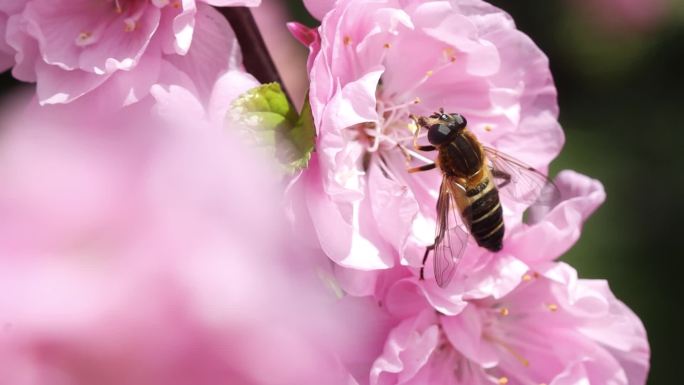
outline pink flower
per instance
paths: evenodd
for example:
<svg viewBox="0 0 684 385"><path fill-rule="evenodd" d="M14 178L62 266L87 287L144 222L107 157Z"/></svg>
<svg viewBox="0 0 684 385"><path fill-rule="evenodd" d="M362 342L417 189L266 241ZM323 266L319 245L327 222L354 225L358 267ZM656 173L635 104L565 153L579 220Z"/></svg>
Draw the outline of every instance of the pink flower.
<svg viewBox="0 0 684 385"><path fill-rule="evenodd" d="M376 1L340 0L325 16L319 29L320 41L310 38L300 26L292 28L301 39L312 41L313 54L310 60L311 102L318 133L316 155L301 179L314 229L326 254L341 266L361 270L387 269L398 264L420 266L424 248L433 242L436 195L441 176L437 171L408 175L405 153L410 152L413 159L431 162L425 155L412 152L409 113L425 115L442 108L466 115L471 131L485 144L512 155L544 171L563 145L563 135L557 121L556 93L545 56L528 37L516 29L510 17L496 8L477 0L451 1ZM519 224L521 211L509 201L505 201L507 220Z"/></svg>
<svg viewBox="0 0 684 385"><path fill-rule="evenodd" d="M127 108L113 120L103 120L75 110L76 105L39 107L35 102L21 117L2 123L0 174L3 181L0 197L0 363L1 383L16 384L281 384L355 384L350 372L369 372L372 359L380 353L388 322L371 299L348 298L337 300L315 273L326 276L325 260L290 245L280 214L280 193L269 163L240 143L230 131L211 124L209 119L180 120L184 114L194 117L209 110L198 102L192 103L192 93L175 85L167 89L155 87L153 92L158 101L152 111L139 104Z"/></svg>
<svg viewBox="0 0 684 385"><path fill-rule="evenodd" d="M440 288L433 277L432 258L428 259L425 269L425 280L419 280L418 269L414 267L395 267L389 270L361 271L338 266L334 271L342 289L353 295L373 295L378 300L398 304L403 303L403 293L396 289L388 294L389 286L402 287L408 292L419 291L436 311L448 315L458 315L471 300L490 297L496 299L502 298L521 283L523 275L529 270L543 270L570 248L578 239L583 223L605 199L605 193L601 182L571 171L562 171L555 181L563 198L542 212L531 213L528 223L518 223L511 228L511 235L507 239L502 250L494 254L470 242L451 282L446 288Z"/></svg>
<svg viewBox="0 0 684 385"><path fill-rule="evenodd" d="M622 384L637 385L645 383L649 362L649 348L644 328L637 316L613 296L604 280L578 280L575 271L567 265L560 263L551 266L542 272L529 272L524 275L522 283L503 298L487 298L470 302L460 314L451 316L437 314L418 292L409 292L400 287L389 290L401 290L401 303L387 302L388 307L397 306L402 309L402 322L390 333L383 354L376 360L370 375L372 385L441 383L439 384L590 384L613 385Z"/></svg>
<svg viewBox="0 0 684 385"><path fill-rule="evenodd" d="M27 0L24 8L11 15L7 23L6 42L16 50L16 64L12 73L20 80L37 82L37 91L41 104L69 103L100 88L105 88L106 97L114 107L133 103L145 97L151 85L158 82L162 73L163 61L167 61L184 72L194 81L201 92L207 92L220 73L240 65L239 50L229 25L212 6L258 5L258 0L239 1L221 0L194 1L144 0L107 0L94 3L89 0L62 1L40 0Z"/></svg>

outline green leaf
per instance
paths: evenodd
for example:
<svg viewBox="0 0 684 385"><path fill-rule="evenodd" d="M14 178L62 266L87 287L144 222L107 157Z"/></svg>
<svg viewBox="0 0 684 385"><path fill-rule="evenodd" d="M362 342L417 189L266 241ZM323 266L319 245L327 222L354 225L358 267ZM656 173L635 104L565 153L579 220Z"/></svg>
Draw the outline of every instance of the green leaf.
<svg viewBox="0 0 684 385"><path fill-rule="evenodd" d="M229 113L229 117L233 124L237 123L243 133L256 145L265 148L277 158L287 172L293 173L306 167L314 149L315 131L310 105L307 98L301 114L297 114L278 83L268 83L254 88L243 94L233 102Z"/></svg>
<svg viewBox="0 0 684 385"><path fill-rule="evenodd" d="M293 129L288 132L288 138L295 151L293 158L289 164L289 171L294 172L306 168L313 152L315 140L315 128L310 104L307 93L303 107L298 120Z"/></svg>

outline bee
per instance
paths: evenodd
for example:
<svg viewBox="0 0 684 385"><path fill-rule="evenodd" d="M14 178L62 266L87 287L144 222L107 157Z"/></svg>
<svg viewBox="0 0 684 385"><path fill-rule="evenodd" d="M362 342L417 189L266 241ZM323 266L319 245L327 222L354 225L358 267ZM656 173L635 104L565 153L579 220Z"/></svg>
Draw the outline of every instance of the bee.
<svg viewBox="0 0 684 385"><path fill-rule="evenodd" d="M505 226L499 192L506 193L514 200L528 204L546 205L558 196L558 189L545 175L510 156L481 144L473 133L468 130L466 118L457 113L444 113L444 108L439 111L428 117L410 115L417 125L414 138L414 147L421 151L438 151L437 159L433 163L409 169L409 173L439 169L443 176L437 202L436 234L433 245L426 248L419 279L424 279L424 267L431 250L434 254L433 264L435 280L440 287L446 287L454 275L458 263L466 247L469 235L482 247L493 252L503 249ZM418 145L417 140L420 129L425 128L430 145ZM460 215L460 221L452 213L456 209Z"/></svg>

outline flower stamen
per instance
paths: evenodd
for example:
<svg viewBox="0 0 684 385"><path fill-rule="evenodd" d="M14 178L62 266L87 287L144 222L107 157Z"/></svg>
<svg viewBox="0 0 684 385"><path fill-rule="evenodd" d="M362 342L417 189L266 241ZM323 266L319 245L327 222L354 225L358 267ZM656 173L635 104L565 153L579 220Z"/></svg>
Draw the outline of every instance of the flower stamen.
<svg viewBox="0 0 684 385"><path fill-rule="evenodd" d="M422 78L419 79L413 86L395 97L399 99L403 99L403 96L407 94L413 93L415 94L417 89L428 81L432 77L436 74L442 71L452 65L456 60L449 60L444 63L440 65L435 68L427 70Z"/></svg>
<svg viewBox="0 0 684 385"><path fill-rule="evenodd" d="M137 22L131 19L125 19L124 22L124 31L127 32L131 32L135 30L137 26Z"/></svg>
<svg viewBox="0 0 684 385"><path fill-rule="evenodd" d="M410 101L405 103L392 106L393 107L382 108L381 112L384 113L398 110L407 108L412 105L421 103L421 99L419 97L415 97L414 99Z"/></svg>
<svg viewBox="0 0 684 385"><path fill-rule="evenodd" d="M399 142L388 136L382 136L382 140L384 140L396 146L402 146L404 152L410 156L417 159L422 161L428 164L434 163L435 161L423 156L417 152L403 146ZM377 136L377 130L366 130L365 132L368 136L375 137Z"/></svg>
<svg viewBox="0 0 684 385"><path fill-rule="evenodd" d="M456 61L456 57L454 48L452 47L448 47L443 49L443 52L445 59L452 63Z"/></svg>
<svg viewBox="0 0 684 385"><path fill-rule="evenodd" d="M524 366L527 367L531 364L528 360L509 345L503 341L495 337L487 336L486 338L493 342L501 347L510 354Z"/></svg>
<svg viewBox="0 0 684 385"><path fill-rule="evenodd" d="M78 34L75 42L77 46L81 47L89 45L93 43L95 39L93 35L93 32L88 31L84 31Z"/></svg>

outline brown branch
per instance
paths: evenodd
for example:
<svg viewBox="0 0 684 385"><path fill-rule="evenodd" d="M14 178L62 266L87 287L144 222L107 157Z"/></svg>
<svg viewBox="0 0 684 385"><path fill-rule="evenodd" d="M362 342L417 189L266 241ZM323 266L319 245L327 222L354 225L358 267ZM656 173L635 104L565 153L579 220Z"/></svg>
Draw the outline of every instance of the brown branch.
<svg viewBox="0 0 684 385"><path fill-rule="evenodd" d="M247 72L251 73L259 82L263 83L278 82L291 105L294 105L290 96L261 35L250 9L247 7L220 7L219 10L228 21L235 33L243 54L243 63Z"/></svg>

